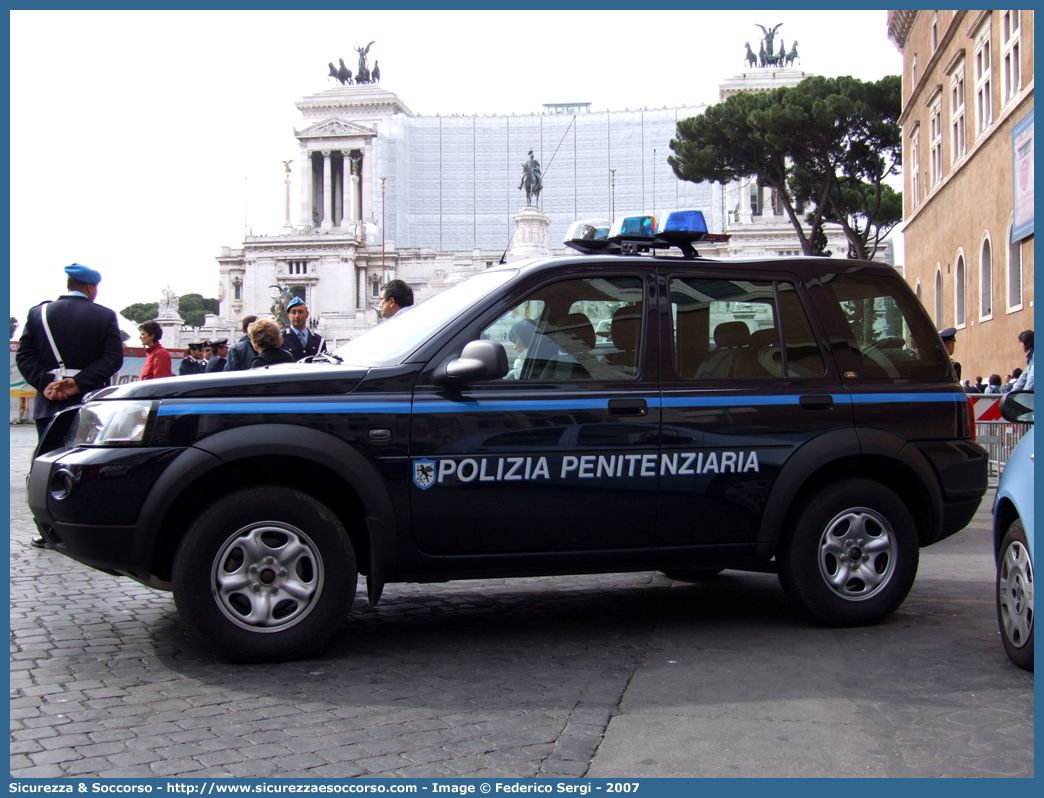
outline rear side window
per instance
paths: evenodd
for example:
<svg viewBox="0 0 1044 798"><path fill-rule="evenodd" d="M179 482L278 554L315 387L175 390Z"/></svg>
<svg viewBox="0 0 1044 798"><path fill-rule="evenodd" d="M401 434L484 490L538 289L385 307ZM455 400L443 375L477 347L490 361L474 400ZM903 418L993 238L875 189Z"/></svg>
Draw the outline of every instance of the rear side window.
<svg viewBox="0 0 1044 798"><path fill-rule="evenodd" d="M818 377L825 373L824 361L794 286L785 282L684 277L676 277L669 280L673 330L674 370L680 379L749 380L791 377Z"/></svg>
<svg viewBox="0 0 1044 798"><path fill-rule="evenodd" d="M914 297L898 280L874 275L825 275L823 282L840 312L848 345L853 354L860 376L871 378L945 378L948 373L948 360L937 341L937 337L926 316Z"/></svg>

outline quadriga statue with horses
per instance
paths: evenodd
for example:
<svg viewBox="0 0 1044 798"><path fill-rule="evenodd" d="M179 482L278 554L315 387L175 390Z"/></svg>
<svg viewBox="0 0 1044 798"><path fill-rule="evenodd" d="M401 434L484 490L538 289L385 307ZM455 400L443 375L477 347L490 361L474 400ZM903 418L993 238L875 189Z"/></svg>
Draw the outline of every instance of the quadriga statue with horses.
<svg viewBox="0 0 1044 798"><path fill-rule="evenodd" d="M358 67L354 80L354 84L366 84L379 82L380 76L380 71L376 60L372 73L367 64L367 56L371 46L376 42L372 41L363 48L356 44L355 49L359 56ZM349 85L353 83L353 74L346 66L342 57L339 61L339 68L330 61L328 76L338 81L343 85Z"/></svg>
<svg viewBox="0 0 1044 798"><path fill-rule="evenodd" d="M755 54L749 42L745 42L745 63L752 67L775 67L792 66L796 60L800 62L797 50L798 43L795 39L789 53L785 46L784 40L780 37L778 53L775 49L775 38L781 23L770 28L760 25L756 25L764 32L764 38L760 41L758 55Z"/></svg>

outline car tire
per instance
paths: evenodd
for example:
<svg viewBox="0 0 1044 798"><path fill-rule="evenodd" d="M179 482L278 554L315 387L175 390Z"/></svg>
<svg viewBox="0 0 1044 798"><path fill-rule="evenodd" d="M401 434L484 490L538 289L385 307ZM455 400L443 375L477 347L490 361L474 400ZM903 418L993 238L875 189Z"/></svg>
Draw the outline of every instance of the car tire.
<svg viewBox="0 0 1044 798"><path fill-rule="evenodd" d="M1011 661L1019 667L1033 672L1033 633L1034 629L1033 582L1033 569L1026 535L1021 519L1015 519L1008 528L1003 539L997 564L996 588L998 621L1005 650Z"/></svg>
<svg viewBox="0 0 1044 798"><path fill-rule="evenodd" d="M904 502L890 488L869 479L850 479L832 483L820 492L810 497L787 530L777 555L779 580L788 596L813 618L829 626L848 627L878 623L896 610L908 595L917 573L919 548L914 520Z"/></svg>
<svg viewBox="0 0 1044 798"><path fill-rule="evenodd" d="M344 526L328 506L298 489L269 485L238 490L214 502L192 523L176 552L172 577L174 596L178 610L200 628L220 655L235 662L270 662L302 658L316 649L334 633L351 607L357 587L357 570L354 550Z"/></svg>
<svg viewBox="0 0 1044 798"><path fill-rule="evenodd" d="M725 568L700 569L689 568L687 569L674 569L667 571L662 571L663 575L675 581L686 582L698 582L705 581L714 577L721 573Z"/></svg>

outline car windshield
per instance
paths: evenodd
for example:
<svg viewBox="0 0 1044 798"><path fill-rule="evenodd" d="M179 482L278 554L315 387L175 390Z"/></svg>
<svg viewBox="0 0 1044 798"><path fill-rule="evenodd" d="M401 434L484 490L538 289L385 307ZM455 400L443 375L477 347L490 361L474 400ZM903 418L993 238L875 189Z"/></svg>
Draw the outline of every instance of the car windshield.
<svg viewBox="0 0 1044 798"><path fill-rule="evenodd" d="M340 347L333 353L346 364L366 366L388 366L398 364L436 333L462 314L465 310L503 285L518 272L512 269L498 270L481 273L454 285L403 311Z"/></svg>

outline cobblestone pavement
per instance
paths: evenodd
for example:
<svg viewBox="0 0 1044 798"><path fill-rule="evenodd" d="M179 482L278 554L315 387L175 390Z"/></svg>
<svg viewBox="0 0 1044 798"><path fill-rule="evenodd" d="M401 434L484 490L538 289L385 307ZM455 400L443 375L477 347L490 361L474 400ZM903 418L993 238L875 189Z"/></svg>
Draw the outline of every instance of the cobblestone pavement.
<svg viewBox="0 0 1044 798"><path fill-rule="evenodd" d="M773 576L728 572L707 585L682 585L653 573L388 586L378 608L368 608L363 592L332 644L311 660L277 665L236 666L215 658L200 635L180 621L171 596L87 568L57 554L28 548L32 525L24 500L23 479L36 437L33 427L11 427L11 774L15 777L490 777L666 775L985 775L1028 776L1033 774L1033 677L1007 664L993 618L986 503L974 529L922 553L921 576L908 603L886 623L869 629L828 631L811 625L788 603Z"/></svg>

